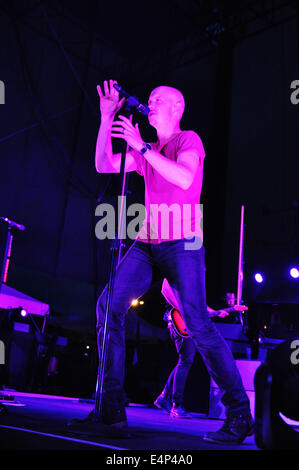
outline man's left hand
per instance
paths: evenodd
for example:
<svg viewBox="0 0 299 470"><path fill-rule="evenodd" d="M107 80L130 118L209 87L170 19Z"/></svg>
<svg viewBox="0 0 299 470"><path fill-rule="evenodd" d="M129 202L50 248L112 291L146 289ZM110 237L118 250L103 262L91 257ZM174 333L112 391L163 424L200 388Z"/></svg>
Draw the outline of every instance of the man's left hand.
<svg viewBox="0 0 299 470"><path fill-rule="evenodd" d="M220 310L219 309L218 314L217 316L221 318L223 318L229 315L229 314L230 313L225 310Z"/></svg>
<svg viewBox="0 0 299 470"><path fill-rule="evenodd" d="M134 126L130 120L124 116L118 115L119 120L114 121L112 129L111 137L120 138L125 140L129 146L136 150L140 152L144 145L144 142L140 134L138 124L137 122Z"/></svg>
<svg viewBox="0 0 299 470"><path fill-rule="evenodd" d="M241 311L241 312L249 309L248 308L248 307L244 305L234 305L234 310L237 311Z"/></svg>

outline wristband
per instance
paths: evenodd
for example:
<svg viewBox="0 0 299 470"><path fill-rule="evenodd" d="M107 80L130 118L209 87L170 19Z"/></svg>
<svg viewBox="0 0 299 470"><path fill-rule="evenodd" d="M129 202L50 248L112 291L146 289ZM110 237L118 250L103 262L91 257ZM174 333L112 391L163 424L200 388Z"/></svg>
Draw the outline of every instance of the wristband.
<svg viewBox="0 0 299 470"><path fill-rule="evenodd" d="M144 143L144 145L142 149L140 150L140 154L143 155L147 152L147 151L152 149L151 145L148 143Z"/></svg>

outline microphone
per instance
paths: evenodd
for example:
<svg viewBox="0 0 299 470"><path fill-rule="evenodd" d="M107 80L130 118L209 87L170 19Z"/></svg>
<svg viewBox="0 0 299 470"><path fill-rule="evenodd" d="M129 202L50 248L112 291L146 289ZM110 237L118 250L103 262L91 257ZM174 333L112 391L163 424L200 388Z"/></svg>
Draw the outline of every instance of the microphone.
<svg viewBox="0 0 299 470"><path fill-rule="evenodd" d="M148 106L141 103L140 102L138 98L134 96L132 96L121 88L119 85L115 84L112 86L123 96L127 98L127 104L132 107L134 107L141 113L145 115L149 115L150 110Z"/></svg>
<svg viewBox="0 0 299 470"><path fill-rule="evenodd" d="M24 225L20 224L19 224L5 217L0 217L0 219L4 220L6 222L11 226L14 226L20 230L24 231L26 227Z"/></svg>

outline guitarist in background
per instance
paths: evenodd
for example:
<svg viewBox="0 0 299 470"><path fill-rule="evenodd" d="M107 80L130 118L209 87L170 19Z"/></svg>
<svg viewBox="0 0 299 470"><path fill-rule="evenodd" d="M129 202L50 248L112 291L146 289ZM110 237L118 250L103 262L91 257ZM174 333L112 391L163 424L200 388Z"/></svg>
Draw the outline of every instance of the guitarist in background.
<svg viewBox="0 0 299 470"><path fill-rule="evenodd" d="M163 279L162 293L170 307L165 311L164 320L167 321L171 339L174 341L178 356L178 362L171 372L161 393L157 398L153 404L157 407L163 409L169 413L171 418L192 418L192 415L185 410L183 400L184 392L186 381L194 360L196 349L192 340L188 334L184 332L184 324L179 325L172 314L173 309L177 309L178 320L181 324L183 321L179 314L178 303L174 294L167 280ZM242 312L248 308L242 304L242 306L234 305L230 302L229 304L231 308L224 310L220 310L216 311L207 306L209 317L216 317L224 318L232 311Z"/></svg>

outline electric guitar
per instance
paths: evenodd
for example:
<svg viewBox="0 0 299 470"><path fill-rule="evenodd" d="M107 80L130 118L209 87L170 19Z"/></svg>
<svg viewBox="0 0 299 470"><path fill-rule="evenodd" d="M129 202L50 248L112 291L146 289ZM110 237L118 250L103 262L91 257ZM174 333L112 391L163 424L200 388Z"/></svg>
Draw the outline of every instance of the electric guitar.
<svg viewBox="0 0 299 470"><path fill-rule="evenodd" d="M167 312L166 316L171 328L175 331L174 332L183 338L190 337L188 332L184 321L180 313L177 309L173 307ZM209 312L209 317L215 317L219 316L221 312L225 311L228 314L232 312L242 312L249 309L244 305L234 305L236 306L225 308L220 310Z"/></svg>

